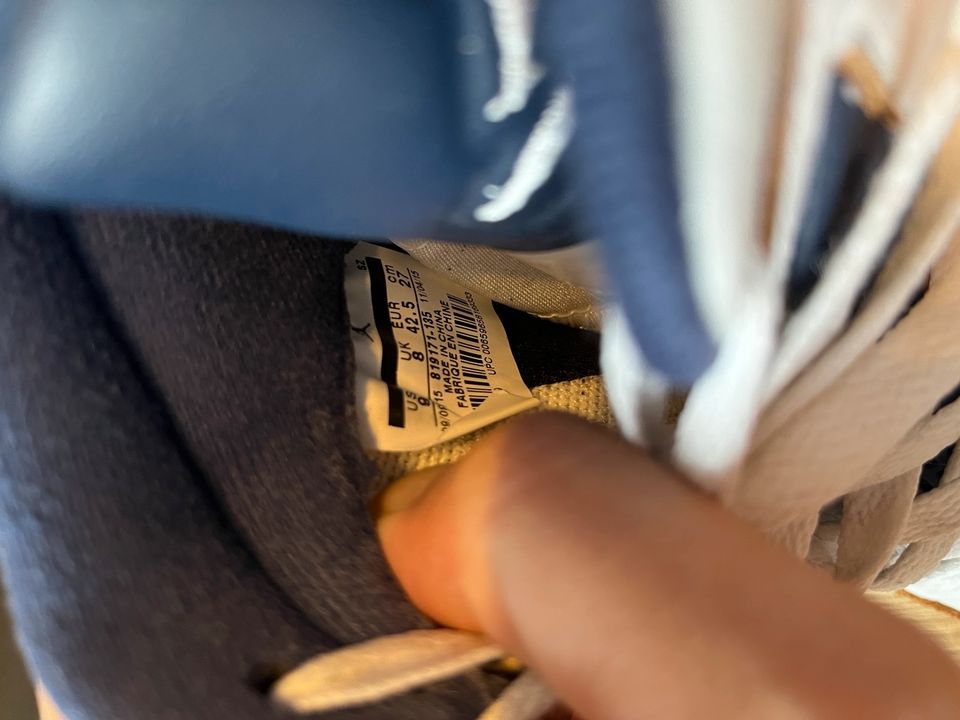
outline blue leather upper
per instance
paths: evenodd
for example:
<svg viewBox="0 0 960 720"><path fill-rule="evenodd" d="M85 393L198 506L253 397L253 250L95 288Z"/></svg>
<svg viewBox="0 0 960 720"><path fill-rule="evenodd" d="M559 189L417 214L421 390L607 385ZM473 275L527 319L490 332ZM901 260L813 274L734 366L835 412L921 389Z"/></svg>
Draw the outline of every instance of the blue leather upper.
<svg viewBox="0 0 960 720"><path fill-rule="evenodd" d="M480 122L479 106L497 90L496 55L485 10L480 3L380 0L289 0L281 7L259 0L123 0L53 0L7 3L0 10L8 35L0 78L0 183L22 195L48 201L188 210L343 236L438 236L469 239L473 235L533 235L556 222L563 209L552 197L495 231L477 227L467 211L480 204L482 184L508 174L511 162L541 110L535 105L502 125Z"/></svg>
<svg viewBox="0 0 960 720"><path fill-rule="evenodd" d="M675 381L691 384L710 364L714 351L688 285L674 174L667 84L656 0L556 0L542 6L534 43L547 72L523 110L498 123L485 121L481 108L497 91L499 54L485 0L244 0L0 0L0 183L0 187L31 201L99 207L129 207L203 214L341 237L428 237L531 249L561 247L587 235L602 239L612 282L648 362ZM503 185L554 90L562 83L574 87L578 129L558 168L519 213L494 224L473 218L487 185Z"/></svg>

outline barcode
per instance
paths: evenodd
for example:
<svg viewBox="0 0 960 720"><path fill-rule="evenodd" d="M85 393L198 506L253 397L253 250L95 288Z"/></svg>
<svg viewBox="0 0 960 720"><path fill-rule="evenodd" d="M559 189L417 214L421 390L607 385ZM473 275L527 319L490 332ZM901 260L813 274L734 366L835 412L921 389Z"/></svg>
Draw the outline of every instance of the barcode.
<svg viewBox="0 0 960 720"><path fill-rule="evenodd" d="M472 408L476 408L493 392L483 362L477 323L470 305L464 299L448 294L446 298L450 301L461 365L461 372L467 396Z"/></svg>

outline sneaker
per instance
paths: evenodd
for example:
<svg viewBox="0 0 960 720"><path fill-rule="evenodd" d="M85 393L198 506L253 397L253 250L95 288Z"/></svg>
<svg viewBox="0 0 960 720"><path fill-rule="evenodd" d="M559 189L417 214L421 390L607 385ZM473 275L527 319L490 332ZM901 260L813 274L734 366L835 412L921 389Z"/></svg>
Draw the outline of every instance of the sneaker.
<svg viewBox="0 0 960 720"><path fill-rule="evenodd" d="M121 12L91 3L49 4L38 14L15 2L0 10L6 84L0 98L0 179L11 195L0 206L0 552L13 614L30 669L67 718L270 718L299 714L351 718L539 718L556 703L551 691L484 637L436 627L407 602L380 553L368 504L395 476L456 459L493 423L544 407L577 413L645 445L785 548L864 590L912 587L931 573L948 588L960 533L959 352L950 321L959 312L956 176L960 163L960 63L950 1L925 11L740 0L720 10L711 4L462 2L408 7L385 3L294 3L282 14L251 0L230 9L135 2Z"/></svg>

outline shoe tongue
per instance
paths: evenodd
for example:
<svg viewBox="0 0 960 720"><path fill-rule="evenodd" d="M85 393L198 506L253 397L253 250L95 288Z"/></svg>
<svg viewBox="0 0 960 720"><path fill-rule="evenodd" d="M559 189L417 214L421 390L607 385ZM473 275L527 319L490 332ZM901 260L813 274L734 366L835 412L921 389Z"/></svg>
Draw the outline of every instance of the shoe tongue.
<svg viewBox="0 0 960 720"><path fill-rule="evenodd" d="M166 218L100 215L80 219L77 240L99 280L107 302L200 470L254 555L284 592L310 619L343 643L407 629L423 622L393 582L379 550L365 504L377 473L358 443L354 410L354 377L343 297L343 256L351 245L244 226Z"/></svg>

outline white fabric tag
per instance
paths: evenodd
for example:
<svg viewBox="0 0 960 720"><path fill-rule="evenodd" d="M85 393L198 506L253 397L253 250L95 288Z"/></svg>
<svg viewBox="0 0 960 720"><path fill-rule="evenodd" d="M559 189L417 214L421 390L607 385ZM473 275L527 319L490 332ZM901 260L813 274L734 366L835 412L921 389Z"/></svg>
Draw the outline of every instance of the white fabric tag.
<svg viewBox="0 0 960 720"><path fill-rule="evenodd" d="M539 404L521 378L501 322L488 298L466 289L399 252L367 243L358 243L346 256L345 287L356 366L356 389L363 445L369 448L386 451L420 450L465 434Z"/></svg>

